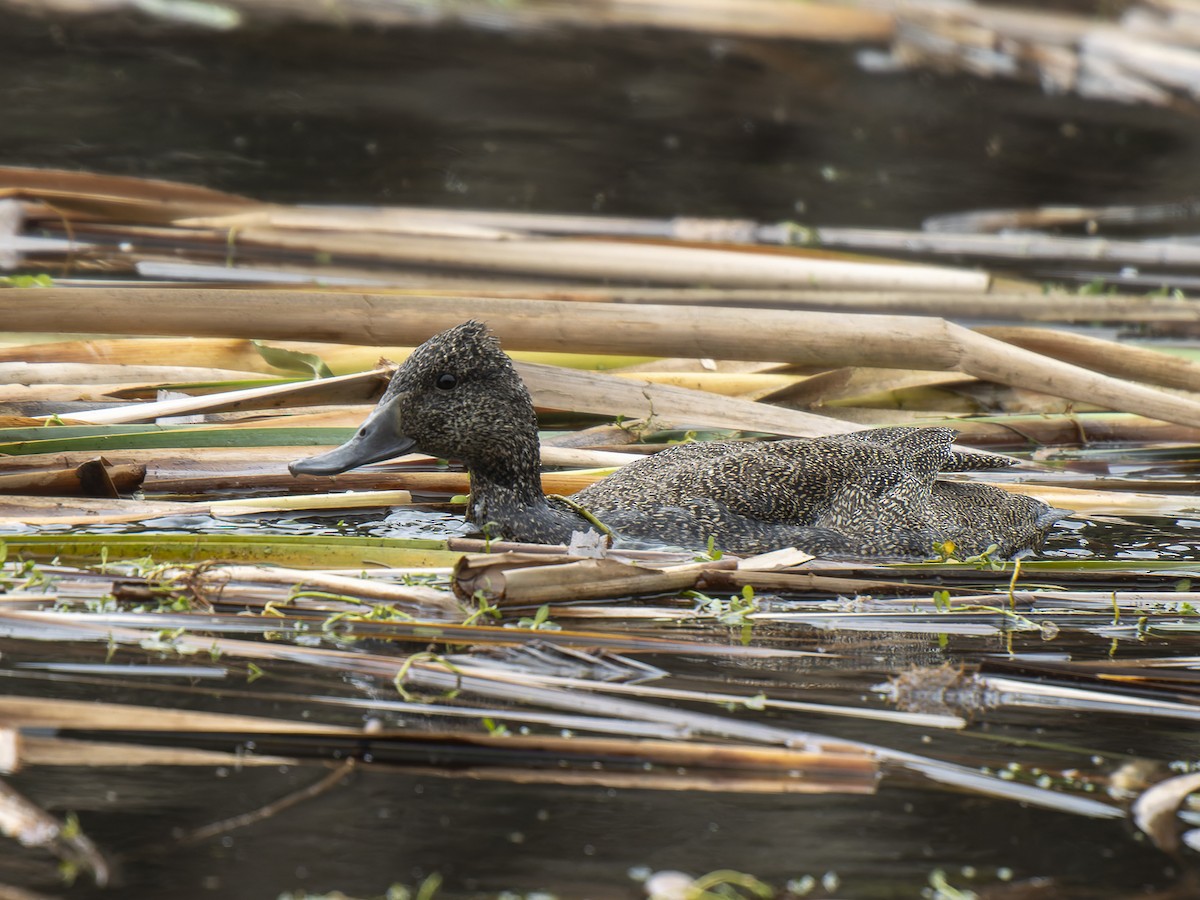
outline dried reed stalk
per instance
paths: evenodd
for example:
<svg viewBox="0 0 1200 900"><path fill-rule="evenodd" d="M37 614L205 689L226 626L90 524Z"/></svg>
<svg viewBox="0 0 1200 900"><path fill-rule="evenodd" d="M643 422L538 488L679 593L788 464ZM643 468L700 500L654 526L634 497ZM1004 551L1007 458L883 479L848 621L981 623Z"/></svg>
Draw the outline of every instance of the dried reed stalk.
<svg viewBox="0 0 1200 900"><path fill-rule="evenodd" d="M986 327L975 329L980 333L1034 352L1120 378L1196 392L1200 390L1200 363L1154 350L1115 342L1077 333L1022 327Z"/></svg>
<svg viewBox="0 0 1200 900"><path fill-rule="evenodd" d="M465 601L480 593L499 605L536 605L564 599L588 600L680 591L693 588L710 569L733 568L737 563L733 560L684 565L658 569L609 559L589 559L547 564L546 557L484 554L478 556L466 555L454 566L454 592Z"/></svg>
<svg viewBox="0 0 1200 900"><path fill-rule="evenodd" d="M315 337L359 343L365 339L412 344L475 315L487 320L509 347L721 358L764 359L832 367L855 365L961 371L981 378L1173 422L1200 426L1200 402L1113 379L991 339L939 319L764 311L751 318L732 310L684 310L672 307L621 307L608 304L558 303L550 301L433 299L427 297L335 294L295 291L184 290L170 293L171 302L163 302L163 292L51 289L0 290L0 312L10 330L42 330L55 327L68 316L82 330L107 331L116 320L140 333L251 334L268 337Z"/></svg>
<svg viewBox="0 0 1200 900"><path fill-rule="evenodd" d="M420 585L392 584L373 579L360 578L274 566L248 566L227 565L203 567L193 572L179 573L200 599L213 604L220 602L228 589L233 594L245 583L280 585L289 586L297 590L307 589L369 600L374 602L411 604L434 607L461 615L462 610L452 593Z"/></svg>

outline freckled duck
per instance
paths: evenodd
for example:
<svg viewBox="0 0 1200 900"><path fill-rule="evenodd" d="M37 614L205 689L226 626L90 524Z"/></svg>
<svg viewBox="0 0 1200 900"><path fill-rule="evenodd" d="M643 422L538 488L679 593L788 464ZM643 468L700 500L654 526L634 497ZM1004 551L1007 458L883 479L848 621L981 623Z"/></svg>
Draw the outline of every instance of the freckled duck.
<svg viewBox="0 0 1200 900"><path fill-rule="evenodd" d="M975 554L995 544L1001 557L1039 548L1052 524L1068 512L982 484L937 481L937 473L1008 466L1008 459L953 450L953 429L894 427L826 437L757 443L711 442L683 444L639 460L574 495L573 501L625 540L703 549L712 535L718 548L737 553L756 553L789 546L832 558L931 558L934 542L954 541L959 556ZM530 395L498 343L483 324L471 320L434 337L417 348L395 374L383 398L353 438L335 450L290 464L292 474L330 475L414 451L463 461L470 473L469 520L509 540L545 543L568 542L573 531L586 531L591 524L566 502L542 494L537 423Z"/></svg>

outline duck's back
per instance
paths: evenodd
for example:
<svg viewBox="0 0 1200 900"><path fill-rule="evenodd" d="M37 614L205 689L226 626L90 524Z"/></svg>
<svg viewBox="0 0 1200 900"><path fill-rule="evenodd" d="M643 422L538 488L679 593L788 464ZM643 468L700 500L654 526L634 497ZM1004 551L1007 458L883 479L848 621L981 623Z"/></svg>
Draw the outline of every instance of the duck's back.
<svg viewBox="0 0 1200 900"><path fill-rule="evenodd" d="M638 461L582 491L575 499L626 536L666 543L694 544L703 534L713 534L722 548L747 553L804 541L819 544L824 551L849 556L928 556L935 541L951 539L960 545L983 548L994 542L1008 548L1003 532L1008 525L1030 524L1046 506L1025 496L1012 500L1000 490L983 485L951 485L935 480L939 472L1004 467L1012 464L1007 458L954 451L952 429L896 427L826 437L762 443L712 442L683 444ZM1010 553L1029 545L1031 539L1012 547ZM1039 523L1038 538L1049 524Z"/></svg>
<svg viewBox="0 0 1200 900"><path fill-rule="evenodd" d="M859 486L864 497L900 492L918 501L927 493L938 472L980 467L1002 458L957 454L951 448L955 432L941 428L887 428L826 437L761 443L726 441L682 444L629 465L577 495L580 502L596 510L639 509L650 510L663 505L677 505L698 497L720 501L737 513L766 521L809 525L852 502L846 495L848 487Z"/></svg>

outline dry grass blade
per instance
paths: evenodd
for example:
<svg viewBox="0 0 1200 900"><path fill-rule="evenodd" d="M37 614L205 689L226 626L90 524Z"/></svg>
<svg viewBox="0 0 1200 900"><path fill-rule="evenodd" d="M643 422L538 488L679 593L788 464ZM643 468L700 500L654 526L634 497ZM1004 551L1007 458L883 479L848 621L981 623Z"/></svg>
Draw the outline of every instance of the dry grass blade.
<svg viewBox="0 0 1200 900"><path fill-rule="evenodd" d="M192 383L210 381L228 381L261 378L260 373L207 366L127 364L105 364L98 362L0 362L0 383L8 385L95 385ZM8 347L0 348L0 354L25 356L37 350L27 345L20 348Z"/></svg>
<svg viewBox="0 0 1200 900"><path fill-rule="evenodd" d="M95 701L76 701L59 698L48 704L43 698L0 695L0 719L7 727L21 729L54 729L80 731L132 731L278 733L286 732L361 735L361 730L306 722L294 722L284 719L150 707Z"/></svg>
<svg viewBox="0 0 1200 900"><path fill-rule="evenodd" d="M837 402L849 403L854 400L872 395L917 387L942 386L973 382L973 378L957 373L941 373L922 371L870 368L844 368L812 376L802 381L771 390L755 398L761 401L799 407L806 407Z"/></svg>
<svg viewBox="0 0 1200 900"><path fill-rule="evenodd" d="M409 471L400 466L369 468L359 473L357 478L347 479L345 475L336 477L342 481L330 481L329 477L302 475L290 481L291 475L270 479L295 484L307 489L348 487L356 489L376 485L387 485L405 490L466 495L470 488L467 471ZM610 469L542 473L542 489L549 494L572 494L611 473ZM336 494L329 497L328 508L338 507L338 498L355 499L370 498L370 493L382 496L386 492L378 491L361 493L356 490L354 494ZM349 506L374 504L351 502ZM268 501L264 499L264 507L269 508Z"/></svg>
<svg viewBox="0 0 1200 900"><path fill-rule="evenodd" d="M956 339L945 333L946 323L915 317L859 317L833 314L764 311L749 322L743 311L534 300L405 294L354 294L301 290L242 291L198 288L145 288L133 291L98 288L7 289L0 292L0 310L10 331L44 331L57 327L70 312L75 327L103 333L118 313L127 333L312 340L414 346L434 334L474 317L486 320L508 349L732 359L765 360L829 366L861 364L912 368L914 341L920 342L922 364L931 369L952 369L960 362Z"/></svg>
<svg viewBox="0 0 1200 900"><path fill-rule="evenodd" d="M205 412L273 408L310 404L349 403L368 401L377 395L391 373L390 368L382 367L371 371L296 384L287 383L276 386L252 388L202 396L142 403L108 409L74 413L67 416L71 423L106 424L123 424L151 422L161 417L189 415Z"/></svg>
<svg viewBox="0 0 1200 900"><path fill-rule="evenodd" d="M1171 6L1158 3L1131 8L1124 23L1011 7L976 7L948 8L926 3L906 9L897 28L893 59L906 67L932 67L942 72L963 71L978 75L1031 81L1056 94L1075 92L1083 96L1120 102L1172 106L1195 94L1200 81L1200 54L1195 50L1189 16L1178 21Z"/></svg>
<svg viewBox="0 0 1200 900"><path fill-rule="evenodd" d="M686 690L650 685L599 682L569 677L517 672L491 673L487 668L466 663L458 666L463 672L479 675L488 674L499 680L522 684L584 689L597 693L617 694L656 699L665 699L730 707L765 708L889 722L926 728L931 727L958 729L965 727L965 720L957 716L881 710L867 707L852 707L757 697L719 692Z"/></svg>
<svg viewBox="0 0 1200 900"><path fill-rule="evenodd" d="M1083 237L1068 237L1034 233L992 235L988 234L955 234L920 231L848 228L822 228L814 230L814 240L826 247L878 253L960 256L1027 261L1049 260L1094 263L1098 261L1133 266L1175 266L1193 268L1200 264L1200 250L1188 241L1141 241Z"/></svg>
<svg viewBox="0 0 1200 900"><path fill-rule="evenodd" d="M1200 708L1193 704L1124 695L1110 691L1093 690L989 675L983 679L987 686L1002 698L1005 705L1053 709L1060 709L1066 706L1077 710L1099 713L1133 715L1200 723Z"/></svg>
<svg viewBox="0 0 1200 900"><path fill-rule="evenodd" d="M238 247L279 249L412 266L495 273L506 276L618 281L686 286L700 284L734 287L785 288L799 286L844 289L987 291L991 277L981 272L924 265L855 262L825 258L829 255L800 249L766 250L750 246L720 247L593 238L512 238L502 241L464 237L447 238L417 235L386 235L297 232L251 226L236 231Z"/></svg>
<svg viewBox="0 0 1200 900"><path fill-rule="evenodd" d="M242 750L229 751L176 747L135 746L129 743L71 739L22 734L20 762L25 766L100 767L154 766L188 766L205 767L228 766L274 767L299 765L299 761L292 757L247 753Z"/></svg>
<svg viewBox="0 0 1200 900"><path fill-rule="evenodd" d="M257 201L231 194L177 182L51 169L0 166L0 195L47 201L54 209L105 219L166 223L185 216L222 215L262 205Z"/></svg>
<svg viewBox="0 0 1200 900"><path fill-rule="evenodd" d="M345 778L357 765L357 759L348 759L335 769L316 782L275 801L251 811L195 829L179 837L180 843L194 843L212 838L239 828L246 827L268 819L304 801L318 796L330 790Z"/></svg>
<svg viewBox="0 0 1200 900"><path fill-rule="evenodd" d="M106 886L110 876L110 866L93 842L77 828L73 829L51 816L8 785L0 781L0 831L24 846L35 846L48 850L69 866L76 866L90 872L97 886Z"/></svg>
<svg viewBox="0 0 1200 900"><path fill-rule="evenodd" d="M1009 282L986 294L968 292L785 290L625 287L596 288L565 285L553 290L530 287L523 290L476 289L470 296L536 299L591 303L600 302L637 305L672 305L702 308L725 307L746 310L783 310L867 314L937 316L958 320L969 319L1088 323L1101 322L1194 322L1200 320L1200 312L1192 301L1178 297L1053 292L1048 296L1037 288L1022 290ZM446 292L445 296L460 296L462 292Z"/></svg>
<svg viewBox="0 0 1200 900"><path fill-rule="evenodd" d="M1180 805L1187 796L1200 789L1200 772L1173 777L1152 786L1143 792L1133 804L1133 818L1136 825L1151 838L1156 846L1169 853L1179 850L1180 844L1176 813Z"/></svg>
<svg viewBox="0 0 1200 900"><path fill-rule="evenodd" d="M1068 399L1093 403L1114 410L1132 412L1182 424L1200 425L1200 417L1195 413L1200 404L1193 399L1178 398L1163 392L1113 378L997 341L956 326L949 326L960 340L963 371L983 379L1043 392Z"/></svg>
<svg viewBox="0 0 1200 900"><path fill-rule="evenodd" d="M507 737L465 736L457 739L468 745L489 747L516 756L527 755L528 760L523 767L473 766L458 774L473 778L483 777L521 783L588 784L662 790L698 790L727 792L830 793L872 794L878 786L879 766L873 755L853 747L811 749L767 748L691 741L623 740L609 738Z"/></svg>
<svg viewBox="0 0 1200 900"><path fill-rule="evenodd" d="M646 29L691 32L720 36L848 43L880 43L888 41L893 31L893 17L888 11L812 2L799 11L789 0L663 0L610 0L602 5L587 3L546 3L499 7L470 4L445 8L414 0L379 4L365 0L346 0L335 9L320 5L265 5L247 0L230 0L189 20L222 30L242 25L265 27L300 24L340 28L365 26L369 29L451 27L471 26L491 32L521 30L543 33L564 29ZM66 19L94 17L95 7L67 0L45 0L44 12ZM174 9L148 6L139 14L168 28L179 23L183 15ZM126 20L120 18L114 26L119 29Z"/></svg>
<svg viewBox="0 0 1200 900"><path fill-rule="evenodd" d="M1200 429L1168 423L1140 416L1120 413L1079 413L1066 416L1038 415L1001 416L985 419L924 417L921 424L949 426L959 430L963 441L971 444L997 448L1034 449L1049 445L1082 445L1112 443L1167 443L1200 444ZM838 414L845 414L848 410L842 409Z"/></svg>
<svg viewBox="0 0 1200 900"><path fill-rule="evenodd" d="M281 585L289 586L294 592L321 591L340 597L363 599L380 603L414 604L420 607L429 607L460 615L463 611L451 592L418 585L406 585L386 583L378 580L279 567L257 566L204 566L191 573L179 573L198 599L214 605L222 601L226 592L236 595L239 586L245 583Z"/></svg>
<svg viewBox="0 0 1200 900"><path fill-rule="evenodd" d="M69 494L71 470L65 470L65 487L61 491L57 480L45 491L55 499L29 494L0 497L0 525L66 525L89 526L144 522L167 517L207 515L223 518L328 510L343 510L397 506L412 503L409 491L362 491L340 494L299 495L287 497L258 498L199 502L179 502L144 500L74 498L68 501L60 498ZM0 486L10 479L23 489L28 489L30 478L35 481L47 473L38 472L27 476L0 476ZM194 479L193 488L202 485L202 479Z"/></svg>
<svg viewBox="0 0 1200 900"><path fill-rule="evenodd" d="M690 361L698 371L672 371L661 369L652 363L639 365L623 370L618 374L627 376L636 371L638 378L653 384L697 390L719 395L740 397L746 400L759 400L773 393L795 385L804 380L804 376L763 372L731 372L703 371L700 361Z"/></svg>
<svg viewBox="0 0 1200 900"><path fill-rule="evenodd" d="M250 339L202 339L163 337L159 338L99 338L91 340L56 341L18 346L0 347L0 358L4 365L62 366L123 370L140 366L150 366L159 369L169 366L200 370L207 367L220 366L216 371L235 371L253 378L280 373L262 358ZM290 343L286 348L322 356L336 346L325 344ZM359 365L356 369L370 368L380 356L375 352L365 366ZM170 381L204 381L210 379L189 377Z"/></svg>
<svg viewBox="0 0 1200 900"><path fill-rule="evenodd" d="M145 367L151 364L158 369L173 367L202 373L216 364L224 368L213 370L217 380L245 378L262 380L262 376L280 377L280 370L264 358L263 345L250 339L152 337L127 337L41 343L0 347L0 365L73 366L94 365L111 370ZM357 344L297 340L271 343L269 348L318 358L337 374L357 374L375 367L380 359L401 360L407 357L415 341L406 345ZM517 354L518 358L576 368L599 369L618 369L637 361L648 362L650 358L562 352ZM166 298L174 291L193 290L182 286L149 286L145 281L128 286L129 290L163 291ZM183 378L165 380L175 383L196 383L214 379L189 375ZM89 290L99 286L94 284L79 288ZM113 381L125 381L115 375ZM422 296L435 296L427 291Z"/></svg>
<svg viewBox="0 0 1200 900"><path fill-rule="evenodd" d="M751 431L764 431L782 435L810 437L856 430L855 426L824 416L784 409L750 401L717 396L708 392L651 383L624 376L620 377L565 369L530 363L518 363L517 368L538 406L564 410L665 420L678 424L691 424Z"/></svg>

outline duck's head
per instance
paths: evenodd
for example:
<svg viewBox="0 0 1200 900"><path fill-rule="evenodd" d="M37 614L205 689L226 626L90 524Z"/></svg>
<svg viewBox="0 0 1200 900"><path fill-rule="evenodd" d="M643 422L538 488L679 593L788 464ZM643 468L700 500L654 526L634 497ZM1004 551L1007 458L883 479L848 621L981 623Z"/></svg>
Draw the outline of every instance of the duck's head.
<svg viewBox="0 0 1200 900"><path fill-rule="evenodd" d="M383 397L355 435L343 445L327 453L290 463L291 474L332 475L415 451L438 457L462 460L470 469L537 465L537 425L529 394L495 337L479 321L468 321L433 337L415 349L395 373Z"/></svg>

